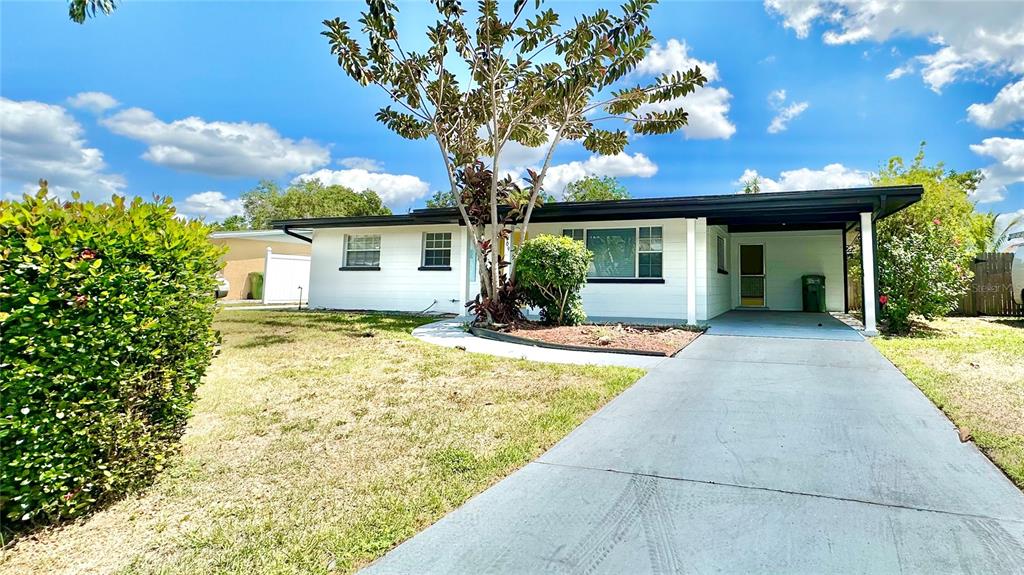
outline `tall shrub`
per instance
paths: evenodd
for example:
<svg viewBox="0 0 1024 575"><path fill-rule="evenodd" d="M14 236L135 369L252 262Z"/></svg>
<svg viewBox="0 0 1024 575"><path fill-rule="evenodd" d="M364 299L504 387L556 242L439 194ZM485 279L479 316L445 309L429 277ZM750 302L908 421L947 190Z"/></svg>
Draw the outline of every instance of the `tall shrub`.
<svg viewBox="0 0 1024 575"><path fill-rule="evenodd" d="M541 235L524 243L518 254L519 269L517 285L530 305L541 309L542 319L545 323L557 325L576 325L586 320L580 295L593 254L587 250L583 243L564 236Z"/></svg>
<svg viewBox="0 0 1024 575"><path fill-rule="evenodd" d="M937 219L928 225L904 230L900 234L887 237L885 241L886 249L879 252L879 285L888 331L899 334L909 333L911 326L911 314L917 314L927 319L945 315L955 309L960 296L969 288L971 273L963 257L962 241L951 228L945 227L941 220Z"/></svg>
<svg viewBox="0 0 1024 575"><path fill-rule="evenodd" d="M909 165L900 157L894 157L873 176L872 183L876 185L896 185L921 184L924 190L922 201L877 222L878 293L886 300L881 311L888 331L905 334L911 327L911 316L918 315L928 319L946 314L955 308L957 298L967 290L972 275L970 264L979 249L976 242L978 223L985 216L976 212L971 197L983 176L979 171L958 172L946 169L942 163L926 166L923 142L918 152ZM858 242L851 245L851 274L859 275L861 256Z"/></svg>
<svg viewBox="0 0 1024 575"><path fill-rule="evenodd" d="M39 194L16 201L0 201L0 411L0 521L13 530L79 515L150 481L172 454L183 431L196 388L211 359L217 336L210 325L215 311L215 275L221 250L207 241L208 227L178 218L169 199L152 203L115 197L110 205L48 198L44 183Z"/></svg>

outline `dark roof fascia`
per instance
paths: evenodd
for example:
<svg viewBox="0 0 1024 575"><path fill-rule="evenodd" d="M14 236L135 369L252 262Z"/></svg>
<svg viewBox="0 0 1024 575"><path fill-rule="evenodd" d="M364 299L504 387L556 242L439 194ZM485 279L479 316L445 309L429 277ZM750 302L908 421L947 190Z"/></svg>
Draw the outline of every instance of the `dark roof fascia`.
<svg viewBox="0 0 1024 575"><path fill-rule="evenodd" d="M294 228L298 227L305 228L371 227L385 226L455 224L459 223L458 213L454 213L451 217L441 216L430 216L422 217L411 214L384 216L365 216L318 218L287 220L280 220L271 222L271 227L277 229Z"/></svg>
<svg viewBox="0 0 1024 575"><path fill-rule="evenodd" d="M871 212L879 219L897 212L919 200L924 192L920 185L893 186L751 194L732 194L619 200L592 202L554 202L535 209L532 220L536 222L559 222L696 217L707 217L709 224L756 225L770 225L782 222L804 225L817 224L828 226L856 220L861 212ZM454 224L462 222L457 208L431 208L415 210L406 215L307 219L272 222L273 227L361 227L405 225Z"/></svg>

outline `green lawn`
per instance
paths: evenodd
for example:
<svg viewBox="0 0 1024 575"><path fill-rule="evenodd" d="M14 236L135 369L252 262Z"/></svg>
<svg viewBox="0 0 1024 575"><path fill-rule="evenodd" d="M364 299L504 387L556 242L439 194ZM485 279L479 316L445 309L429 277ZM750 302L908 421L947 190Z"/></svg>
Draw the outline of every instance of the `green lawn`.
<svg viewBox="0 0 1024 575"><path fill-rule="evenodd" d="M27 538L6 551L0 571L11 573L306 573L351 572L379 556L544 451L602 405L642 376L641 370L607 367L556 366L473 354L423 343L409 335L412 329L430 319L404 316L221 310L215 326L223 332L223 349L210 368L185 436L182 453L150 489L79 522Z"/></svg>
<svg viewBox="0 0 1024 575"><path fill-rule="evenodd" d="M959 428L968 430L976 443L1018 486L1024 489L1024 320L1003 318L948 318L926 323L914 336L897 338L885 337L872 339L875 346L915 383Z"/></svg>

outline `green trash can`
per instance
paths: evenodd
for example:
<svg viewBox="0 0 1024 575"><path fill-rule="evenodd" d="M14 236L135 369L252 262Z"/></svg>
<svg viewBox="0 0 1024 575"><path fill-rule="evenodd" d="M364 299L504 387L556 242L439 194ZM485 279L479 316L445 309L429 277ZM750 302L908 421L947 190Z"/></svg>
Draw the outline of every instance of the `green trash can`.
<svg viewBox="0 0 1024 575"><path fill-rule="evenodd" d="M803 275L802 280L803 306L803 312L826 312L825 287L825 277L821 275Z"/></svg>

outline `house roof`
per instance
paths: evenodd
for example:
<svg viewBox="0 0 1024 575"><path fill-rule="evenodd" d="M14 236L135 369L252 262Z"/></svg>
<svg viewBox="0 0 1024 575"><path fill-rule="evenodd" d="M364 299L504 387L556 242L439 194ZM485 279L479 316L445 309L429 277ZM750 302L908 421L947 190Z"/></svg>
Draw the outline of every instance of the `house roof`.
<svg viewBox="0 0 1024 575"><path fill-rule="evenodd" d="M636 199L590 202L563 202L549 203L535 209L532 222L563 222L706 217L709 225L728 225L738 231L767 229L832 228L846 228L858 221L861 212L873 212L875 219L884 218L920 200L924 189L919 185L907 185L748 194L732 194ZM405 225L453 224L461 222L457 208L417 209L402 215L321 218L274 221L271 226L280 229L390 226Z"/></svg>
<svg viewBox="0 0 1024 575"><path fill-rule="evenodd" d="M209 235L209 239L234 239L296 243L304 243L303 241L285 233L282 229L272 229L268 230L256 230L222 231L214 232ZM289 230L295 232L310 231L301 227L289 226Z"/></svg>

